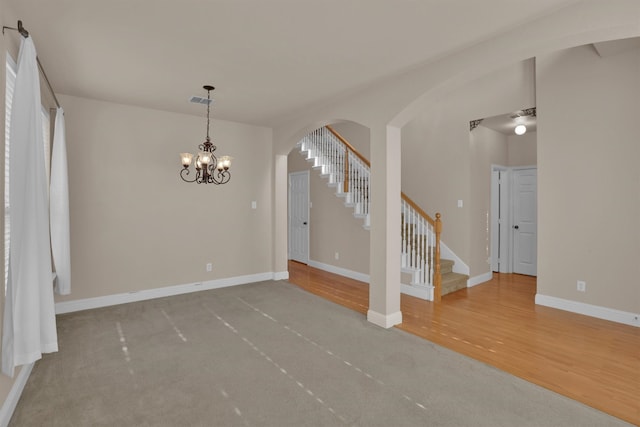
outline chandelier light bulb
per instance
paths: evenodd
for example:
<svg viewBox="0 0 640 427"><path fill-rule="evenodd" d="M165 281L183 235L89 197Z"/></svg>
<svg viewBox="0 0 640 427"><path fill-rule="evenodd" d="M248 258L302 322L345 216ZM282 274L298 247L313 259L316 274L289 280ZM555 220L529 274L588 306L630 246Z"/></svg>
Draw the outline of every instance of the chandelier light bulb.
<svg viewBox="0 0 640 427"><path fill-rule="evenodd" d="M202 152L199 152L199 159L201 163L201 164L206 166L210 164L212 160L212 158L211 154L212 153L200 151Z"/></svg>

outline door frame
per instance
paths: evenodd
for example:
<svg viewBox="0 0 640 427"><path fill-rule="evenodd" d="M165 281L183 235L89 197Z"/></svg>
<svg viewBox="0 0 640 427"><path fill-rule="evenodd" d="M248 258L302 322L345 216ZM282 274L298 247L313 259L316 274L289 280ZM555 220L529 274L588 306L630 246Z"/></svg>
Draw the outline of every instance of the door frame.
<svg viewBox="0 0 640 427"><path fill-rule="evenodd" d="M491 246L490 250L491 258L491 271L503 273L512 273L512 254L511 247L512 238L511 219L512 203L511 198L512 194L510 190L511 186L511 168L499 165L491 165L491 234L490 238Z"/></svg>
<svg viewBox="0 0 640 427"><path fill-rule="evenodd" d="M491 271L496 271L502 273L513 273L514 269L514 243L513 220L513 213L515 209L515 195L514 176L512 172L518 170L537 169L537 165L507 167L500 165L491 165L491 231L490 235L491 253ZM501 182L498 186L497 177L497 171L501 172ZM500 233L496 233L496 226L499 226ZM496 220L500 218L500 225ZM500 247L500 253L497 252Z"/></svg>
<svg viewBox="0 0 640 427"><path fill-rule="evenodd" d="M287 258L291 260L291 238L292 234L291 215L291 177L297 175L307 175L307 184L306 188L307 192L307 222L310 223L310 170L294 172L289 172L287 182L288 186L287 205L287 229L288 233L287 244ZM310 224L306 228L306 240L307 246L306 250L307 258L306 263L308 264L310 257Z"/></svg>

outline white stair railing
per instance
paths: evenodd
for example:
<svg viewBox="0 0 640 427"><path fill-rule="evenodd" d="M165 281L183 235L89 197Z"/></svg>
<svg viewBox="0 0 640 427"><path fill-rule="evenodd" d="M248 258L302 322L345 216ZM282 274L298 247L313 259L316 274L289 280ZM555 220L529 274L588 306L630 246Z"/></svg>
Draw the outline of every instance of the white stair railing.
<svg viewBox="0 0 640 427"><path fill-rule="evenodd" d="M348 185L346 186L348 194L346 203L353 205L355 217L365 218L365 225L368 225L370 198L370 167L352 152L348 150Z"/></svg>
<svg viewBox="0 0 640 427"><path fill-rule="evenodd" d="M370 222L370 163L349 143L330 127L326 126L312 132L300 140L298 145L302 153L306 153L307 160L313 162L313 167L320 170L321 175L328 178L330 186L337 187L336 194L345 198L345 206L353 207L355 216L364 220L364 227L369 230ZM436 221L431 218L408 197L402 192L402 243L401 266L404 272L411 273L412 277L411 286L426 289L431 300L440 301L441 276L440 271L440 239L441 227L440 214L436 214Z"/></svg>
<svg viewBox="0 0 640 427"><path fill-rule="evenodd" d="M435 246L435 227L419 214L404 198L401 202L402 234L402 254L401 267L407 271L412 273L412 285L420 285L433 283L433 276L435 265L433 261Z"/></svg>

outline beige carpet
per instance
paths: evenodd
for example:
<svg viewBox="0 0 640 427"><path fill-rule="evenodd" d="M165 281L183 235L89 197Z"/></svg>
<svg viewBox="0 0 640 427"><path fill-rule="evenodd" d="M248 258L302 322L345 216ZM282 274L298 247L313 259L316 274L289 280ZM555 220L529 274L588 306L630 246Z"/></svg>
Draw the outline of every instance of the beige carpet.
<svg viewBox="0 0 640 427"><path fill-rule="evenodd" d="M10 425L18 426L478 426L615 426L627 423L471 359L396 329L385 330L368 323L363 316L303 291L287 282L263 282L58 316L60 351L36 363Z"/></svg>

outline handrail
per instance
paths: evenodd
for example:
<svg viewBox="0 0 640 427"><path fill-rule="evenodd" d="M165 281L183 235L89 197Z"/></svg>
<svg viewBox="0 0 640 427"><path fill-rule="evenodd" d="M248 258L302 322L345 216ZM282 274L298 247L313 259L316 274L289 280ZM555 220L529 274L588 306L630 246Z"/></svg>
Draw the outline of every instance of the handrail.
<svg viewBox="0 0 640 427"><path fill-rule="evenodd" d="M361 154L345 139L329 125L324 126L335 136L351 151L361 160L369 167L371 167L371 165L368 159L367 159Z"/></svg>
<svg viewBox="0 0 640 427"><path fill-rule="evenodd" d="M410 198L403 192L401 192L401 198L406 202L414 209L433 226L435 226L436 221L432 218L423 210Z"/></svg>

